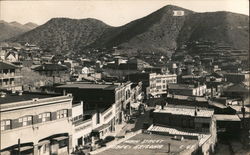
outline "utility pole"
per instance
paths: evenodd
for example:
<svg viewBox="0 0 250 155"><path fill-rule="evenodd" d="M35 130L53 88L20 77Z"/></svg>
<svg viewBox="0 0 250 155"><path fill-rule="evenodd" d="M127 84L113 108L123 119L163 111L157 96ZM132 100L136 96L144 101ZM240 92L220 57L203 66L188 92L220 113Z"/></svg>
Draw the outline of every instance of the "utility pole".
<svg viewBox="0 0 250 155"><path fill-rule="evenodd" d="M20 137L18 140L18 155L21 155L20 148Z"/></svg>

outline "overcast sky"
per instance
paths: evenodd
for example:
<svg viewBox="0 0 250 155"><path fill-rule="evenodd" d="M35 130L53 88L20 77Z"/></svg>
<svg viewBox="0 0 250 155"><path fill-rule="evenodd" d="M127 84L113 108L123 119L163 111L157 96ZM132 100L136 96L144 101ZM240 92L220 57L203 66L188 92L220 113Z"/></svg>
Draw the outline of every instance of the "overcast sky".
<svg viewBox="0 0 250 155"><path fill-rule="evenodd" d="M19 22L23 24L28 22L32 22L36 23L40 25L43 24L53 17L66 17L78 19L89 18L95 18L101 20L106 23L113 26L120 26L125 24L131 21L145 16L153 12L166 5L170 4L175 5L198 12L225 11L229 11L249 15L249 0L153 0L149 1L141 0L117 0L87 0L81 1L77 0L71 1L62 0L52 1L39 0L35 1L11 0L0 1L0 19L8 22L15 21Z"/></svg>

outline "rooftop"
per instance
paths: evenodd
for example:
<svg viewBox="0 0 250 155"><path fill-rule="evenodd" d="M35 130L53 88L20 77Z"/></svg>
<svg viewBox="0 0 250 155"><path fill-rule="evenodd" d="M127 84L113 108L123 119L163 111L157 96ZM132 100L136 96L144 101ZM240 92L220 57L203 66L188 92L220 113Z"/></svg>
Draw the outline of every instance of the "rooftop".
<svg viewBox="0 0 250 155"><path fill-rule="evenodd" d="M14 69L19 68L13 64L6 62L0 61L0 70L5 69Z"/></svg>
<svg viewBox="0 0 250 155"><path fill-rule="evenodd" d="M39 66L33 69L36 71L64 71L68 70L68 67L62 65L56 64L44 64Z"/></svg>
<svg viewBox="0 0 250 155"><path fill-rule="evenodd" d="M87 89L100 89L109 90L113 90L118 87L118 85L112 84L106 84L90 83L71 83L73 84L68 84L59 86L56 88L72 88Z"/></svg>
<svg viewBox="0 0 250 155"><path fill-rule="evenodd" d="M1 97L0 100L0 107L1 111L9 110L14 108L21 107L25 107L33 105L40 104L46 102L52 102L64 99L70 99L72 98L68 95L69 96L60 96L57 94L47 94L29 93L25 93L21 95L13 94L7 94L6 97Z"/></svg>
<svg viewBox="0 0 250 155"><path fill-rule="evenodd" d="M197 146L198 145L198 141L194 139L185 139L181 141L173 139L173 136L169 136L154 134L150 134L143 133L133 136L133 137L126 140L119 144L114 146L107 150L97 154L100 155L118 155L116 154L123 155L150 155L159 154L157 155L164 154L178 154L184 151L194 150ZM168 152L169 148L169 142L170 144L170 152Z"/></svg>
<svg viewBox="0 0 250 155"><path fill-rule="evenodd" d="M195 116L195 110L197 114L196 117L211 117L214 113L214 111L210 109L206 109L199 107L192 107L176 106L172 107L168 106L165 106L164 109L159 108L154 110L154 113L169 113L175 115L184 115Z"/></svg>
<svg viewBox="0 0 250 155"><path fill-rule="evenodd" d="M184 84L180 84L170 83L169 85L169 89L192 89L196 87L193 85Z"/></svg>
<svg viewBox="0 0 250 155"><path fill-rule="evenodd" d="M21 95L16 94L18 93L8 94L7 92L5 97L0 97L0 103L3 104L15 102L17 102L31 100L37 98L39 99L52 97L59 96L58 94L49 94L35 93L31 93L25 92Z"/></svg>
<svg viewBox="0 0 250 155"><path fill-rule="evenodd" d="M240 121L240 119L238 115L229 115L221 114L218 114L214 115L216 119L216 120L223 121Z"/></svg>
<svg viewBox="0 0 250 155"><path fill-rule="evenodd" d="M210 137L210 134L206 134L195 132L190 132L185 129L187 131L182 131L178 129L164 126L153 125L147 130L150 131L161 132L166 133L170 135L175 135L184 136L184 137L186 136L190 136L197 137L197 141L198 139L200 144L201 144Z"/></svg>
<svg viewBox="0 0 250 155"><path fill-rule="evenodd" d="M234 84L230 86L229 86L222 91L226 92L234 92L245 93L249 93L249 87L243 83L238 83L240 84Z"/></svg>

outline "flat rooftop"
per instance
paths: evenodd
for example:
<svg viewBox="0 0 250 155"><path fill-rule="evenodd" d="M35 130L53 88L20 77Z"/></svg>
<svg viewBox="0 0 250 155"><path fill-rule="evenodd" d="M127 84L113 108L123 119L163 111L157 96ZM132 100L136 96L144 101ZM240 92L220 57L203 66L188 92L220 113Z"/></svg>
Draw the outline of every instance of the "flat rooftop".
<svg viewBox="0 0 250 155"><path fill-rule="evenodd" d="M66 101L66 100L71 102L72 101L72 97L70 94L66 96L59 95L55 94L34 94L30 93L32 94L25 94L21 95L7 94L6 97L1 97L0 100L0 110L1 112L11 110L13 110L17 108L25 108L33 106L41 105L49 103L55 103L59 101Z"/></svg>
<svg viewBox="0 0 250 155"><path fill-rule="evenodd" d="M31 100L36 98L40 99L52 97L59 96L59 94L47 94L31 93L25 93L25 92L21 95L16 94L18 93L10 94L6 94L6 96L4 97L0 97L0 104L12 103L13 102L18 102Z"/></svg>
<svg viewBox="0 0 250 155"><path fill-rule="evenodd" d="M178 154L183 151L193 150L197 147L198 143L198 140L192 139L185 139L181 141L179 140L175 140L174 141L173 136L168 136L155 134L151 134L141 133L142 134L138 134L131 138L122 142L122 143L118 144L107 150L102 152L98 153L98 155L146 155L159 155L174 154ZM170 144L170 152L168 152L169 148L169 142Z"/></svg>
<svg viewBox="0 0 250 155"><path fill-rule="evenodd" d="M219 121L241 121L238 115L231 115L221 114L218 114L214 115L216 120Z"/></svg>
<svg viewBox="0 0 250 155"><path fill-rule="evenodd" d="M169 113L175 115L184 115L195 116L195 110L197 114L196 116L199 117L211 117L214 113L215 112L211 109L206 109L199 107L189 107L185 106L187 107L181 106L165 106L163 109L159 108L155 109L154 112L155 113Z"/></svg>
<svg viewBox="0 0 250 155"><path fill-rule="evenodd" d="M86 89L100 89L109 90L113 90L118 87L118 85L112 84L100 84L96 83L98 84L92 83L75 83L71 84L68 84L59 86L56 88L71 88Z"/></svg>
<svg viewBox="0 0 250 155"><path fill-rule="evenodd" d="M193 89L196 87L194 85L182 84L170 83L169 85L169 89Z"/></svg>

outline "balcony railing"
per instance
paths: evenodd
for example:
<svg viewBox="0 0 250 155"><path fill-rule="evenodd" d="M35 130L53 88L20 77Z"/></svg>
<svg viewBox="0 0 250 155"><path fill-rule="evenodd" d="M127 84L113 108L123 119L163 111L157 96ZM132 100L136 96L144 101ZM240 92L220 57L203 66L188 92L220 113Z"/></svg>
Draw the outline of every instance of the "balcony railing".
<svg viewBox="0 0 250 155"><path fill-rule="evenodd" d="M0 73L0 78L14 78L21 77L20 73L16 73L12 72L14 73Z"/></svg>

